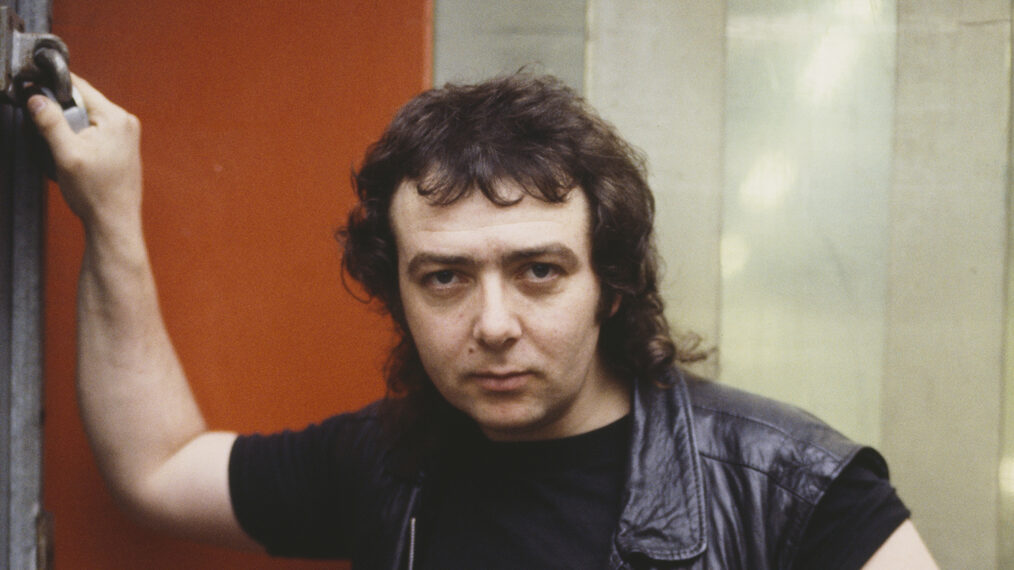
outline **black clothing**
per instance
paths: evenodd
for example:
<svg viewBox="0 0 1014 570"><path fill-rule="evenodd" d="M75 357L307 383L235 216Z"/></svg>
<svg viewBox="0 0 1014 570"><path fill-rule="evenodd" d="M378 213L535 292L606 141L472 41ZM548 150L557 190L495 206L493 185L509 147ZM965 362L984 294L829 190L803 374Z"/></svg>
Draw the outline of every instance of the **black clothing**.
<svg viewBox="0 0 1014 570"><path fill-rule="evenodd" d="M888 481L878 476L876 472L865 464L862 455L849 465L840 477L836 479L818 505L801 542L800 552L794 568L804 569L840 570L861 568L892 533L910 517L910 512L900 500Z"/></svg>
<svg viewBox="0 0 1014 570"><path fill-rule="evenodd" d="M430 480L421 503L420 519L426 521L418 537L419 553L416 562L418 569L480 568L484 570L549 569L603 569L610 537L618 517L630 428L629 416L597 430L561 440L510 443L492 442L478 435L456 449L455 466L443 480ZM859 568L910 514L898 498L888 481L877 476L862 454L848 465L818 504L800 544L800 553L792 568L826 570Z"/></svg>
<svg viewBox="0 0 1014 570"><path fill-rule="evenodd" d="M616 527L606 547L609 568L789 568L797 560L814 508L847 464L858 457L866 472L885 482L887 466L874 450L856 445L807 414L796 409L674 371L669 388L635 385L629 443ZM356 413L338 416L303 432L239 438L230 461L230 487L237 518L249 534L277 555L352 558L356 568L404 568L418 550L415 543L433 539L428 528L440 514L420 505L421 488L427 497L440 486L421 477L402 478L391 470L391 450L381 444L376 405ZM858 526L871 526L861 517L855 517ZM809 560L822 560L820 550ZM881 532L885 539L893 528Z"/></svg>
<svg viewBox="0 0 1014 570"><path fill-rule="evenodd" d="M591 432L558 440L523 442L492 442L478 435L453 451L455 467L444 470L448 475L431 479L423 496L419 520L428 521L420 528L418 568L429 570L456 568L480 568L486 570L549 569L579 568L591 570L603 568L609 551L610 539L619 517L630 425L629 417Z"/></svg>

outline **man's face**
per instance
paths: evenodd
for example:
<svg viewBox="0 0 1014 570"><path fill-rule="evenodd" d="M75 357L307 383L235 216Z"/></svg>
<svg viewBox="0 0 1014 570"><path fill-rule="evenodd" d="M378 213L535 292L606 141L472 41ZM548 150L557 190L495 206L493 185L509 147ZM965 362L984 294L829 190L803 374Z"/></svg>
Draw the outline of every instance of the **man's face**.
<svg viewBox="0 0 1014 570"><path fill-rule="evenodd" d="M566 202L553 204L525 195L516 205L497 207L477 191L448 206L433 205L418 194L415 183L406 182L396 191L391 208L391 221L397 244L400 290L407 322L425 369L437 389L448 402L471 417L490 439L511 440L565 437L600 427L624 415L629 410L629 394L624 384L607 372L596 351L600 325L595 318L601 289L590 262L589 211L583 191L571 191ZM504 186L514 196L524 195L518 187Z"/></svg>

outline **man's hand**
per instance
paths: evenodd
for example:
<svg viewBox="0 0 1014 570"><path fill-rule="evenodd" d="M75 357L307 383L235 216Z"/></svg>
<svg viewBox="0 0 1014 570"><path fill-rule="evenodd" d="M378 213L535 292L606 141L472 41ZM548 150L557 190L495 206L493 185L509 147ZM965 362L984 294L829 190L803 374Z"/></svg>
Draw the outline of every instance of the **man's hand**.
<svg viewBox="0 0 1014 570"><path fill-rule="evenodd" d="M68 204L88 229L97 223L132 221L140 215L142 176L140 149L140 122L135 117L111 102L84 80L74 76L73 81L81 94L92 125L77 134L70 128L58 104L42 95L35 95L30 98L27 106L40 133L48 143L53 154L58 182Z"/></svg>

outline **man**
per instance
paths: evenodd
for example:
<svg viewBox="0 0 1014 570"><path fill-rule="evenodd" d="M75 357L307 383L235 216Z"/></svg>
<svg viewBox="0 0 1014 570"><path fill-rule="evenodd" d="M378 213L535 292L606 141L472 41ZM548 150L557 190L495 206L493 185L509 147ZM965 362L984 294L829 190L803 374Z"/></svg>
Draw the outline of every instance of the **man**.
<svg viewBox="0 0 1014 570"><path fill-rule="evenodd" d="M300 432L251 437L206 430L160 316L140 223L141 183L138 121L78 79L94 126L72 134L57 107L38 96L28 102L33 118L52 148L64 197L85 225L86 245L79 287L79 388L83 419L101 469L123 506L148 523L200 539L300 557L352 558L357 568L931 568L935 566L886 479L886 466L876 451L856 445L803 412L691 377L675 365L698 357L692 340L673 339L662 312L652 234L653 202L638 155L572 92L551 78L515 75L472 86L453 86L424 93L407 104L368 153L354 180L359 200L339 236L345 247L344 267L388 310L401 336L388 365L389 398L356 413L337 416Z"/></svg>

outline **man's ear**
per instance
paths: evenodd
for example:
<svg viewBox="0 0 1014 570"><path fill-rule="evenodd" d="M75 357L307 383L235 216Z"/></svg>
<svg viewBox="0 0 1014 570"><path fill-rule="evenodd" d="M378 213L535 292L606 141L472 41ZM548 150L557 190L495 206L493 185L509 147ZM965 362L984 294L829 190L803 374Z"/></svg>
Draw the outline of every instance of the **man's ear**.
<svg viewBox="0 0 1014 570"><path fill-rule="evenodd" d="M622 300L622 296L614 292L611 294L613 298L612 299L610 309L607 318L610 318L615 315L618 311L620 307Z"/></svg>
<svg viewBox="0 0 1014 570"><path fill-rule="evenodd" d="M601 323L615 315L619 310L622 300L622 295L611 289L603 288L599 302L597 315L599 323Z"/></svg>

